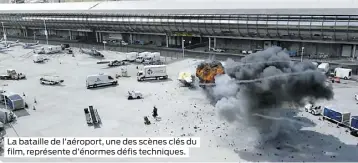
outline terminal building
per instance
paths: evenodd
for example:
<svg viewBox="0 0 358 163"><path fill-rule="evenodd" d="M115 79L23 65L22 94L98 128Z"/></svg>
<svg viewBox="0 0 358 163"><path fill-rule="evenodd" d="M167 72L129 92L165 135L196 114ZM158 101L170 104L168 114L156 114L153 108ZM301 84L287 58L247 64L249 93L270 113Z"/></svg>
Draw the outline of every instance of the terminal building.
<svg viewBox="0 0 358 163"><path fill-rule="evenodd" d="M130 44L153 45L160 47L167 47L180 48L183 44L187 46L196 45L205 49L218 48L237 52L268 48L275 45L285 48L294 55L301 55L314 56L319 58L336 57L356 58L356 44L358 44L358 2L351 0L292 0L288 1L280 0L224 0L220 1L212 0L182 0L178 1L164 0L140 0L138 1L124 1L57 3L13 4L2 4L0 11L0 19L2 26L8 37L23 37L28 38L43 37L47 31L48 37L69 40L88 42L118 41L122 40Z"/></svg>

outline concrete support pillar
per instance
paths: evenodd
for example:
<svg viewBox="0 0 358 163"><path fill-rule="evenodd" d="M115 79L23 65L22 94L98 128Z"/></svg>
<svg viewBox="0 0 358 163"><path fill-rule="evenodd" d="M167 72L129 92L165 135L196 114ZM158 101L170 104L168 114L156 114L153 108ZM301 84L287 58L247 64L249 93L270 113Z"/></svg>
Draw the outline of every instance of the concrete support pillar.
<svg viewBox="0 0 358 163"><path fill-rule="evenodd" d="M99 42L98 33L99 32L95 32L96 40L97 44Z"/></svg>
<svg viewBox="0 0 358 163"><path fill-rule="evenodd" d="M72 32L73 31L69 30L69 40L72 40Z"/></svg>
<svg viewBox="0 0 358 163"><path fill-rule="evenodd" d="M216 36L214 39L214 48L216 48Z"/></svg>
<svg viewBox="0 0 358 163"><path fill-rule="evenodd" d="M200 38L200 42L201 44L203 40L201 36Z"/></svg>
<svg viewBox="0 0 358 163"><path fill-rule="evenodd" d="M166 36L166 46L168 49L169 45L169 38L167 34Z"/></svg>
<svg viewBox="0 0 358 163"><path fill-rule="evenodd" d="M101 44L102 40L102 33L100 32L98 32L99 37L99 41Z"/></svg>
<svg viewBox="0 0 358 163"><path fill-rule="evenodd" d="M353 59L354 60L356 56L355 57L356 53L356 45L353 45L352 57Z"/></svg>
<svg viewBox="0 0 358 163"><path fill-rule="evenodd" d="M130 33L130 39L129 37L130 41L130 44L133 44L133 35L134 34Z"/></svg>
<svg viewBox="0 0 358 163"><path fill-rule="evenodd" d="M211 49L211 37L207 38L209 39L209 52Z"/></svg>

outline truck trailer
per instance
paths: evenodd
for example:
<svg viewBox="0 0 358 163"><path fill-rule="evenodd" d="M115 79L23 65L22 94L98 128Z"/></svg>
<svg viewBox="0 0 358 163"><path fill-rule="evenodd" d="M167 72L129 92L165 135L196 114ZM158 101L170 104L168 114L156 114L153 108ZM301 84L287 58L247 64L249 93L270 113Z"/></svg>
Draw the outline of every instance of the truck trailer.
<svg viewBox="0 0 358 163"><path fill-rule="evenodd" d="M137 74L137 81L143 81L147 79L157 79L155 80L162 79L168 79L168 76L166 70L166 65L147 65L149 66L144 66L143 70L139 70Z"/></svg>
<svg viewBox="0 0 358 163"><path fill-rule="evenodd" d="M334 72L334 76L338 78L341 78L346 80L351 79L352 75L352 69L342 68L335 68Z"/></svg>
<svg viewBox="0 0 358 163"><path fill-rule="evenodd" d="M323 114L323 120L327 119L332 121L340 125L340 124L343 125L349 125L350 117L350 113L348 112L343 112L335 111L337 110L330 108L332 107L324 107Z"/></svg>

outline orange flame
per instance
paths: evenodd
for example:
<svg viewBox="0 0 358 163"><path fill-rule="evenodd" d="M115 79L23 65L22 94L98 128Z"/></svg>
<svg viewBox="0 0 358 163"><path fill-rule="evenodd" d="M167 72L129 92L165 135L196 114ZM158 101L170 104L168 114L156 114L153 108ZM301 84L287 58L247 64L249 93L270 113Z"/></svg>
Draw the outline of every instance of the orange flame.
<svg viewBox="0 0 358 163"><path fill-rule="evenodd" d="M217 75L224 74L225 72L223 66L222 67L221 63L216 64L208 63L203 63L202 65L198 66L196 71L196 75L200 80L201 83L214 83L215 81L215 76Z"/></svg>

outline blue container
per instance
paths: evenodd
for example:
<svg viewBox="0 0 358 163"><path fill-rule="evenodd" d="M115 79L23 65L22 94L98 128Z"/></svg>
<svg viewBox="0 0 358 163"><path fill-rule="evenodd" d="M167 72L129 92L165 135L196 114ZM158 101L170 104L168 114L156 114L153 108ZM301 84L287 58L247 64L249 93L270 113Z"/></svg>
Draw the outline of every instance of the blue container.
<svg viewBox="0 0 358 163"><path fill-rule="evenodd" d="M354 130L358 130L358 116L351 116L351 120L350 124L351 128L356 129Z"/></svg>
<svg viewBox="0 0 358 163"><path fill-rule="evenodd" d="M328 118L332 120L337 122L342 123L343 120L342 115L341 113L334 110L328 108L324 108L323 115L323 116Z"/></svg>

